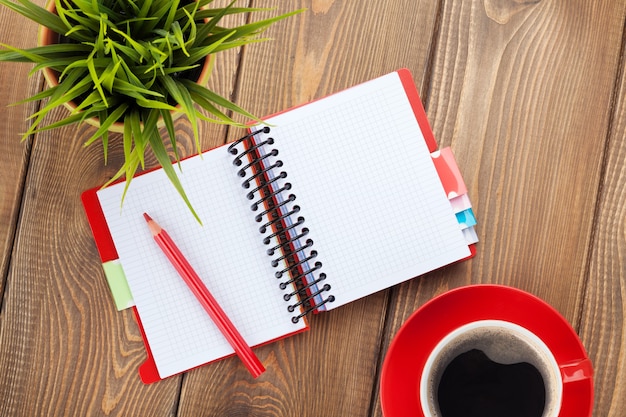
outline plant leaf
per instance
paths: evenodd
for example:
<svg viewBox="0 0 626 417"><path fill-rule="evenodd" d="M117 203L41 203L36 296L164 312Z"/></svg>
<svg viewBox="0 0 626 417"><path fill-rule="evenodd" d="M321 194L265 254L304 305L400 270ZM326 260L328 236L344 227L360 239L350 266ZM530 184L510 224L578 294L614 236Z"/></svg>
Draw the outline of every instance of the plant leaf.
<svg viewBox="0 0 626 417"><path fill-rule="evenodd" d="M175 157L178 164L180 170L180 162L181 158L178 152L174 123L171 111L161 110L161 117L167 130Z"/></svg>
<svg viewBox="0 0 626 417"><path fill-rule="evenodd" d="M183 111L188 117L193 129L194 138L197 148L200 148L198 127L195 107L188 90L183 83L179 82L168 76L162 76L161 80L166 89L177 103L182 107Z"/></svg>
<svg viewBox="0 0 626 417"><path fill-rule="evenodd" d="M85 54L91 51L92 48L87 45L79 44L52 44L54 45L49 45L25 49L25 51L36 55L46 60L55 59L60 59L63 57L75 57L76 55ZM20 53L21 49L16 51L10 50L4 50L0 51L0 61L21 62L33 62Z"/></svg>
<svg viewBox="0 0 626 417"><path fill-rule="evenodd" d="M198 84L188 80L181 80L181 83L185 85L189 90L210 101L214 103L227 109L242 115L253 120L257 122L262 122L260 119L245 110L237 105L206 88Z"/></svg>
<svg viewBox="0 0 626 417"><path fill-rule="evenodd" d="M116 80L116 76L121 65L120 61L115 62L115 58L114 60L115 63L112 62L103 72L101 76L102 81L102 85L111 93L113 92L113 86Z"/></svg>
<svg viewBox="0 0 626 417"><path fill-rule="evenodd" d="M139 143L139 148L138 153L139 161L141 165L142 169L145 168L144 153L145 140L143 140L143 136L141 124L141 118L138 110L134 109L129 115L127 115L128 122L130 126L132 137L135 141ZM126 125L127 120L125 120Z"/></svg>
<svg viewBox="0 0 626 417"><path fill-rule="evenodd" d="M135 51L139 53L140 57L147 60L150 58L150 54L146 47L132 38L131 36L116 28L111 29L120 35L127 40L129 44L133 47ZM141 62L143 59L138 60Z"/></svg>
<svg viewBox="0 0 626 417"><path fill-rule="evenodd" d="M194 65L199 61L212 53L224 42L234 35L234 31L230 32L222 33L222 37L221 37L209 45L200 47L195 47L191 49L189 57L186 59L182 58L177 61L177 65L182 66Z"/></svg>
<svg viewBox="0 0 626 417"><path fill-rule="evenodd" d="M16 48L6 44L0 42L0 46L5 48L9 51L22 56L26 60L15 60L15 62L28 62L41 63L46 61L46 58L39 55L33 53L28 50ZM0 51L0 61L11 61L10 59L6 59L7 55L9 58L14 55L2 54L7 51Z"/></svg>
<svg viewBox="0 0 626 417"><path fill-rule="evenodd" d="M93 54L88 57L87 62L87 66L93 82L95 88L100 94L102 100L107 107L108 105L107 98L102 88L100 79L98 74L94 65Z"/></svg>
<svg viewBox="0 0 626 417"><path fill-rule="evenodd" d="M189 57L189 53L186 49L184 36L178 21L174 21L171 26L173 34L177 44L185 55Z"/></svg>
<svg viewBox="0 0 626 417"><path fill-rule="evenodd" d="M123 193L121 198L120 207L121 209L126 195L131 183L133 177L136 172L139 165L139 158L135 148L131 153L130 158L125 160L123 166L113 175L111 179L104 184L101 188L105 188L122 177L122 176L126 176L126 180Z"/></svg>
<svg viewBox="0 0 626 417"><path fill-rule="evenodd" d="M51 96L52 96L55 91L57 87L53 87L44 90L41 92L32 96L14 103L9 104L9 106L14 106L23 104L34 101L42 100Z"/></svg>
<svg viewBox="0 0 626 417"><path fill-rule="evenodd" d="M151 132L147 132L152 151L155 156L163 168L164 171L174 187L178 192L188 207L192 214L199 223L202 224L201 220L191 204L174 169L171 161L160 136L154 127Z"/></svg>
<svg viewBox="0 0 626 417"><path fill-rule="evenodd" d="M159 109L171 111L177 111L176 107L170 105L164 102L159 101L155 100L145 99L137 99L137 101L136 101L138 105L144 108L155 109Z"/></svg>
<svg viewBox="0 0 626 417"><path fill-rule="evenodd" d="M208 118L200 114L199 117L205 120L218 123L238 125L238 123L231 118L225 114L215 106L208 100L202 96L193 91L190 91L193 100L200 106L208 112L217 118L217 120Z"/></svg>
<svg viewBox="0 0 626 417"><path fill-rule="evenodd" d="M124 95L137 99L144 99L146 95L151 96L159 97L163 97L163 95L157 91L151 90L144 88L136 86L128 82L122 80L118 78L114 81L113 90Z"/></svg>
<svg viewBox="0 0 626 417"><path fill-rule="evenodd" d="M69 125L74 124L81 121L85 117L81 114L75 114L67 117L61 120L51 124L37 128L31 127L28 132L27 132L22 135L22 141L32 134L34 134L50 130Z"/></svg>
<svg viewBox="0 0 626 417"><path fill-rule="evenodd" d="M171 3L170 11L164 24L163 27L166 31L170 30L172 24L177 17L177 12L180 1L181 0L173 0Z"/></svg>
<svg viewBox="0 0 626 417"><path fill-rule="evenodd" d="M138 119L137 112L133 110L130 114L126 116L124 121L123 140L123 146L125 161L131 160L131 154L133 146L133 130L132 123L129 118L135 117L137 121L136 123L138 124ZM132 175L134 172L130 174ZM127 175L128 178L128 172Z"/></svg>
<svg viewBox="0 0 626 417"><path fill-rule="evenodd" d="M104 121L100 119L100 126L97 131L93 134L91 138L87 140L84 144L85 147L89 145L94 142L97 138L102 136L113 124L121 119L129 106L125 103L121 103L116 109L112 111Z"/></svg>
<svg viewBox="0 0 626 417"><path fill-rule="evenodd" d="M254 116L227 99L185 78L202 63L209 61L206 57L225 50L267 40L258 35L272 24L303 11L299 10L250 23L248 14L272 9L248 7L234 7L236 0L229 0L226 7L213 7L213 0L54 0L56 15L28 0L0 0L0 4L59 34L59 44L22 50L8 46L0 47L0 61L34 62L33 72L48 68L59 73L59 85L22 101L46 100L30 118L31 124L25 136L36 132L96 118L101 124L85 143L86 147L101 138L106 164L109 142L108 129L115 121L124 120L124 164L111 180L127 176L123 199L138 167L144 167L146 147L151 147L172 182L193 212L192 208L175 176L175 169L165 151L164 139L159 133L158 121L163 119L176 160L181 161L178 153L172 112L177 111L187 116L191 124L196 148L200 151L198 122L204 120L216 123L242 126L232 118L235 114L259 121ZM53 109L71 101L79 102L69 116L50 125L42 127L47 114ZM247 23L230 28L223 22L226 15L241 14Z"/></svg>

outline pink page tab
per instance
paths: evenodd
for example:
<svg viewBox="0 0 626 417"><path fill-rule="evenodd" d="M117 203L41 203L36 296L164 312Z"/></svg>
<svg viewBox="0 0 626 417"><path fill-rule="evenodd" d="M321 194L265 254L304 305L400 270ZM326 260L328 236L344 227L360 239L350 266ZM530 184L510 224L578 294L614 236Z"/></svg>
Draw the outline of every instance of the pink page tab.
<svg viewBox="0 0 626 417"><path fill-rule="evenodd" d="M432 153L431 156L447 196L450 199L467 193L467 189L464 182L450 147L446 147Z"/></svg>
<svg viewBox="0 0 626 417"><path fill-rule="evenodd" d="M450 200L451 205L455 214L465 210L472 208L472 205L470 200L468 194L464 194L459 196L458 196L451 199Z"/></svg>

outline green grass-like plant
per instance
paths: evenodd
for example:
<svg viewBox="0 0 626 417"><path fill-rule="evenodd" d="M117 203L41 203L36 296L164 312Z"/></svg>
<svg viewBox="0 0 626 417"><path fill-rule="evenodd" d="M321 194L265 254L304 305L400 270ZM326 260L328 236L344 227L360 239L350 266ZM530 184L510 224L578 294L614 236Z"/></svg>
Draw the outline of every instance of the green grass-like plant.
<svg viewBox="0 0 626 417"><path fill-rule="evenodd" d="M47 68L58 74L59 83L17 104L46 99L41 109L31 116L31 124L23 139L38 132L89 120L96 123L97 129L86 142L86 146L101 140L106 164L109 132L115 124L123 124L124 165L106 185L124 176L127 180L124 195L139 166L143 168L146 151L151 150L173 184L196 218L200 221L185 193L170 159L164 141L169 139L176 161L180 160L177 150L173 114L182 113L191 121L195 142L199 152L198 122L202 120L221 124L240 125L228 113L236 113L253 120L258 120L243 109L196 82L198 69L208 56L228 49L266 40L258 35L273 23L302 11L298 10L271 18L228 28L220 26L223 16L259 12L267 9L234 6L235 1L226 7L209 7L214 0L54 0L55 14L27 0L0 0L1 4L60 35L58 43L26 49L20 49L1 43L0 61L25 62L35 63L32 73ZM60 121L44 126L40 123L53 108L75 102L69 115ZM158 126L164 126L168 138L162 138Z"/></svg>

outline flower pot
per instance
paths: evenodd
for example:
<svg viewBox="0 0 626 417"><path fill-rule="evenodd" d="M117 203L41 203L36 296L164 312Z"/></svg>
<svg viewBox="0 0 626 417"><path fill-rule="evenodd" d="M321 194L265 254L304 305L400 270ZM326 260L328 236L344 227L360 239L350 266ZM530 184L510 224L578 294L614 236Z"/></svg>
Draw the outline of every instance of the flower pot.
<svg viewBox="0 0 626 417"><path fill-rule="evenodd" d="M59 34L44 26L40 26L38 34L38 46L44 46L59 43L60 39ZM204 60L197 79L191 80L203 86L206 86L214 64L214 55L209 55ZM59 85L59 72L47 67L42 69L43 75L49 88ZM124 124L121 122L115 122L108 130L112 132L122 133L124 130ZM62 104L73 114L78 106L75 102L71 101ZM56 13L55 0L50 0L45 8L52 13ZM98 118L89 118L84 122L96 127L100 126ZM175 120L180 117L184 113L172 111L172 118ZM163 122L159 121L158 126L160 128L164 126Z"/></svg>

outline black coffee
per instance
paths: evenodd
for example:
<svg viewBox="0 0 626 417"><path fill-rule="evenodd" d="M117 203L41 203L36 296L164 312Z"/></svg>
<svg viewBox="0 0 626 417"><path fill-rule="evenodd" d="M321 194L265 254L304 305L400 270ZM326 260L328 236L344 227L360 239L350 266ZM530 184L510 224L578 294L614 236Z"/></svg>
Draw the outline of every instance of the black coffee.
<svg viewBox="0 0 626 417"><path fill-rule="evenodd" d="M542 376L534 366L526 362L507 365L500 364L492 361L480 350L473 349L458 356L444 369L438 388L438 402L442 417L541 417L545 406L545 386Z"/></svg>

